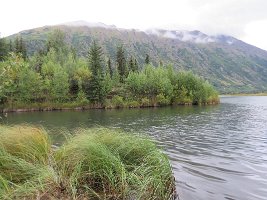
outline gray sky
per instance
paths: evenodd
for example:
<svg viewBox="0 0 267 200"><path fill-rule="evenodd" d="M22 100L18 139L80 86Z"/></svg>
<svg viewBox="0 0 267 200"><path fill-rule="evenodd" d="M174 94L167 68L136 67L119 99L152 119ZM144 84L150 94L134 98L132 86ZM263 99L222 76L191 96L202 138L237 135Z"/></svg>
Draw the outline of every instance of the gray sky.
<svg viewBox="0 0 267 200"><path fill-rule="evenodd" d="M238 38L246 42L267 50L267 0L130 0L34 0L1 0L0 23L0 31L2 36L6 36L23 30L48 25L58 24L70 21L83 20L90 22L101 22L111 25L113 24L121 28L134 28L139 29L158 28L190 30L199 30L208 34L227 34Z"/></svg>

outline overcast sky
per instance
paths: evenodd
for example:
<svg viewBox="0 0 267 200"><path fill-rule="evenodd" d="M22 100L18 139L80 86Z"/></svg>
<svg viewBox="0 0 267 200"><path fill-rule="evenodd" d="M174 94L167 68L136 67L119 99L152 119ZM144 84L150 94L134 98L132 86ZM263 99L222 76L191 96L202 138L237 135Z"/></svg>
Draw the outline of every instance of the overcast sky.
<svg viewBox="0 0 267 200"><path fill-rule="evenodd" d="M82 20L90 22L102 22L109 25L113 24L121 28L128 28L145 29L159 27L157 28L192 30L199 30L208 34L227 34L238 38L246 42L267 50L267 0L1 0L0 19L0 31L2 36L6 36L23 30L42 26L58 24L71 21Z"/></svg>

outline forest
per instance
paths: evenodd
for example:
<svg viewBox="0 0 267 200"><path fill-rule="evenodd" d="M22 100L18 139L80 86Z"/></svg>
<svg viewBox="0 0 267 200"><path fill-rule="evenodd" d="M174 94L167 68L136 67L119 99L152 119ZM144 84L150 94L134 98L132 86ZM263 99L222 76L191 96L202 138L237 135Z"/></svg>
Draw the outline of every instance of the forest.
<svg viewBox="0 0 267 200"><path fill-rule="evenodd" d="M164 64L160 61L158 66L153 66L148 53L145 56L144 63L138 63L136 59L124 48L123 44L118 44L117 50L115 59L105 54L97 41L93 41L89 49L87 57L81 57L77 56L77 50L65 42L65 34L59 30L51 32L46 42L45 47L41 48L31 57L27 56L26 44L22 37L18 37L13 41L8 41L4 38L0 38L0 104L1 108L9 109L24 108L49 108L54 109L83 107L84 108L100 108L141 107L159 106L170 105L213 104L219 102L218 94L211 84L210 84L202 78L186 71L177 71L169 64Z"/></svg>

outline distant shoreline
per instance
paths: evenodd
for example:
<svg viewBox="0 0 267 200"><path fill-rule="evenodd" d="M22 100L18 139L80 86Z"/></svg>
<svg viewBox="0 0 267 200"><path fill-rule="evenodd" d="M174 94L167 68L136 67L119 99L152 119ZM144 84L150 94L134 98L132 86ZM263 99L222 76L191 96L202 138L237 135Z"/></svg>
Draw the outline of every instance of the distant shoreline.
<svg viewBox="0 0 267 200"><path fill-rule="evenodd" d="M267 92L265 93L244 93L230 94L222 94L219 96L267 96Z"/></svg>
<svg viewBox="0 0 267 200"><path fill-rule="evenodd" d="M58 104L55 106L51 105L48 107L42 106L30 107L18 107L0 108L0 113L9 113L14 112L18 113L25 112L37 112L56 111L68 111L72 110L77 111L81 111L95 109L109 110L114 109L134 109L153 108L161 107L178 106L201 106L216 105L220 104L220 101L214 101L207 103L209 102L198 104L189 103L171 104L167 105L151 104L144 106L117 106L91 105L71 106L58 106Z"/></svg>

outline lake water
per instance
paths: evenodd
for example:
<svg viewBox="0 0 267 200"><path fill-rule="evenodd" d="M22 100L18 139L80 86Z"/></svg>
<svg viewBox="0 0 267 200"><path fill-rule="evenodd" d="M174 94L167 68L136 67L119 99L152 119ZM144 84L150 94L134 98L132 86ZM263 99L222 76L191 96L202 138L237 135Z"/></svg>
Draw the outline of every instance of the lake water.
<svg viewBox="0 0 267 200"><path fill-rule="evenodd" d="M9 114L6 123L11 124L27 123L41 125L48 129L54 140L58 142L62 141L63 136L59 134L59 129L72 130L78 127L91 127L100 126L120 128L128 131L139 132L150 136L156 140L170 158L176 180L177 191L181 200L219 200L223 199L248 200L267 200L267 97L221 97L221 105L212 106L167 107L161 108L109 110L71 111L65 112L41 112L29 113Z"/></svg>

